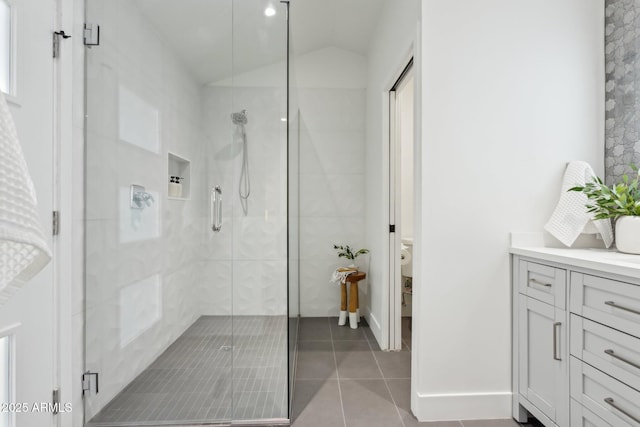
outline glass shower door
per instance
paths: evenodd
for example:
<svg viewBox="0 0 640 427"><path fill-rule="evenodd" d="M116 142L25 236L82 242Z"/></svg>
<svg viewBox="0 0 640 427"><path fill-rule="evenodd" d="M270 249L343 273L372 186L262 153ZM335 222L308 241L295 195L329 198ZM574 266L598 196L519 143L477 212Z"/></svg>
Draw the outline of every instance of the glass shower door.
<svg viewBox="0 0 640 427"><path fill-rule="evenodd" d="M231 197L224 190L232 188L233 166L215 158L224 156L231 129L229 115L234 106L228 92L214 106L223 118L220 128L211 127L211 117L206 115L210 83L232 77L232 24L233 4L231 0L185 0L178 2L150 0L86 0L87 22L100 27L100 43L86 49L86 138L85 419L87 425L132 425L227 422L233 418L233 357L232 298L234 248ZM223 228L215 234L210 225L210 189L217 184L223 189Z"/></svg>
<svg viewBox="0 0 640 427"><path fill-rule="evenodd" d="M227 84L231 85L232 116L230 121L234 149L232 186L228 191L231 200L233 220L233 335L234 339L233 382L233 419L239 421L288 419L288 352L287 333L288 312L287 287L288 277L287 238L287 4L268 0L233 0L233 77ZM224 86L226 82L220 82L217 88Z"/></svg>
<svg viewBox="0 0 640 427"><path fill-rule="evenodd" d="M87 425L176 425L288 419L287 302L287 3L259 0L86 0L86 15L91 27L100 31L99 44L86 49L86 140L85 419Z"/></svg>

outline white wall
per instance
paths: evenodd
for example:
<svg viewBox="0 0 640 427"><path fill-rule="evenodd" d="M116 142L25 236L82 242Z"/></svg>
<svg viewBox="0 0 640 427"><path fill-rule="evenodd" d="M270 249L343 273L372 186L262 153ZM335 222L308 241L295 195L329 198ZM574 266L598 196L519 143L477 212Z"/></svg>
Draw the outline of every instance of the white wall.
<svg viewBox="0 0 640 427"><path fill-rule="evenodd" d="M419 285L413 304L419 316L414 332L414 343L419 359L414 378L414 411L420 420L510 417L510 289L508 244L510 231L540 231L556 204L565 162L579 158L592 164L599 175L603 170L604 73L603 38L603 0L531 1L490 0L479 2L468 0L422 0L421 52L422 140L422 220Z"/></svg>

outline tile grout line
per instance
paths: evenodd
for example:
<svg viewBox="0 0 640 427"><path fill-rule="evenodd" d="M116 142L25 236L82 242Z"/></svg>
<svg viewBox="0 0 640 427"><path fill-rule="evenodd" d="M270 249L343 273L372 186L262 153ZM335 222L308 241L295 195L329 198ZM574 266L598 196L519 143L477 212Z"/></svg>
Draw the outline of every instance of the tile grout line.
<svg viewBox="0 0 640 427"><path fill-rule="evenodd" d="M334 364L336 372L336 378L338 387L340 403L342 411L344 427L346 427L346 418L340 382L340 379L338 370L337 359L331 326L331 317L327 317L327 322L331 338L332 350L334 358Z"/></svg>
<svg viewBox="0 0 640 427"><path fill-rule="evenodd" d="M386 388L393 403L400 420L403 427L406 427L404 420L401 414L397 404L392 394L386 378L376 357L372 346L366 333L365 336L373 357L380 372L382 378L384 382Z"/></svg>

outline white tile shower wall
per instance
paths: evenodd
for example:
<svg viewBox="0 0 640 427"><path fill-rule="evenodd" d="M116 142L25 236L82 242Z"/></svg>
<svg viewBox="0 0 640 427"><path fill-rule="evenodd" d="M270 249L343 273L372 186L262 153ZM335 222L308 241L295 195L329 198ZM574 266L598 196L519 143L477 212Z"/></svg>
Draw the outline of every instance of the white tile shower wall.
<svg viewBox="0 0 640 427"><path fill-rule="evenodd" d="M339 258L333 249L332 244L348 244L360 249L364 244L364 193L365 89L327 88L297 88L299 106L300 194L300 308L301 316L316 316L337 315L340 302L340 293L337 287L329 282L333 269L346 263ZM362 292L367 290L361 285Z"/></svg>
<svg viewBox="0 0 640 427"><path fill-rule="evenodd" d="M102 31L101 47L88 51L87 156L86 262L87 300L86 327L86 369L100 372L100 392L88 401L88 420L139 373L200 315L201 295L206 290L204 260L214 250L201 231L206 227L203 146L200 87L183 66L177 54L169 49L133 3L125 0L109 1L88 0L87 16L99 18ZM191 200L167 200L167 154L170 150L191 161ZM143 185L154 198L153 204L140 212L128 208L128 191L131 184ZM133 313L130 306L134 300L137 311Z"/></svg>
<svg viewBox="0 0 640 427"><path fill-rule="evenodd" d="M206 239L211 243L207 271L224 283L233 283L233 287L218 289L221 297L203 299L202 312L210 314L228 314L232 306L234 315L286 315L287 251L287 174L286 123L280 119L286 116L284 80L282 87L236 87L210 85L206 87L203 102L203 122L207 142L209 163L207 181L209 187L220 185L223 191L223 226L220 233L208 233ZM243 146L240 128L232 123L230 113L247 109L248 122L245 126L247 141L251 190L245 211L239 195L240 178L242 166Z"/></svg>

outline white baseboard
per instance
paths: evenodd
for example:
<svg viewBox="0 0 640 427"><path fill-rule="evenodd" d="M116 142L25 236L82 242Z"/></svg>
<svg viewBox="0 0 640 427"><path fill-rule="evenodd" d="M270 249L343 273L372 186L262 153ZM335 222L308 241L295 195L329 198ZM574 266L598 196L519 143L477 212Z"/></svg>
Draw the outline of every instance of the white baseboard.
<svg viewBox="0 0 640 427"><path fill-rule="evenodd" d="M379 322L376 318L371 312L367 306L364 313L364 316L368 323L370 328L379 345L382 341L381 339L382 335L382 330L381 326Z"/></svg>
<svg viewBox="0 0 640 427"><path fill-rule="evenodd" d="M419 421L440 421L474 419L492 419L511 418L511 408L512 392L498 392L492 393L488 393L450 394L443 394L431 395L418 393L417 406L414 411Z"/></svg>

